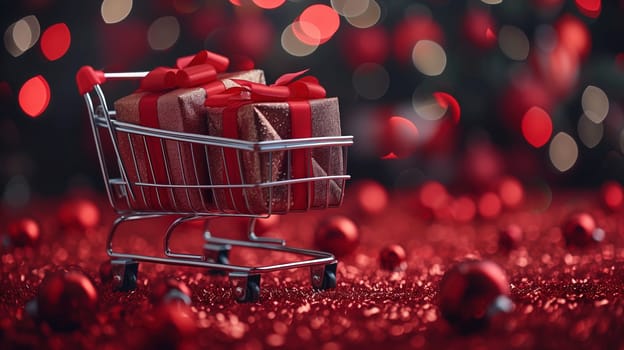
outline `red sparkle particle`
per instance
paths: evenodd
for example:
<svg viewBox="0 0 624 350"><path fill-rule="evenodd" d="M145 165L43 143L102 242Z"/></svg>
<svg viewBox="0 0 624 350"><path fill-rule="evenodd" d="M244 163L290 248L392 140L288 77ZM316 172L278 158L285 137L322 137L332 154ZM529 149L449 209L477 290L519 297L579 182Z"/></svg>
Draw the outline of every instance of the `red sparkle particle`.
<svg viewBox="0 0 624 350"><path fill-rule="evenodd" d="M25 113L31 117L39 117L46 109L50 101L50 88L47 82L43 76L39 75L27 80L19 91L18 99L20 107Z"/></svg>
<svg viewBox="0 0 624 350"><path fill-rule="evenodd" d="M601 0L575 0L576 5L580 12L586 16L592 18L596 18L600 15L601 11Z"/></svg>
<svg viewBox="0 0 624 350"><path fill-rule="evenodd" d="M339 27L340 23L340 19L338 14L335 10L328 6L320 4L316 4L310 6L304 10L296 21L297 22L306 23L311 25L294 26L297 30L293 31L296 37L304 43L310 45L316 45L326 43L335 34Z"/></svg>
<svg viewBox="0 0 624 350"><path fill-rule="evenodd" d="M71 42L71 34L68 26L64 23L57 23L47 28L42 35L40 43L43 55L49 60L52 61L59 59L66 53L70 46Z"/></svg>
<svg viewBox="0 0 624 350"><path fill-rule="evenodd" d="M253 0L254 4L264 9L274 9L282 5L286 0Z"/></svg>
<svg viewBox="0 0 624 350"><path fill-rule="evenodd" d="M546 111L539 107L533 106L523 116L521 125L522 133L527 142L536 148L539 148L546 144L550 138L552 133L552 122L550 117Z"/></svg>

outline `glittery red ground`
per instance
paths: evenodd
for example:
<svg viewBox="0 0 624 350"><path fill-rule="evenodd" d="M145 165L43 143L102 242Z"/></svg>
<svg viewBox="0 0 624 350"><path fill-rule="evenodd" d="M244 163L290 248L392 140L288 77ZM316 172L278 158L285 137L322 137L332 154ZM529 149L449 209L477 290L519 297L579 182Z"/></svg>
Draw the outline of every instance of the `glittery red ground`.
<svg viewBox="0 0 624 350"><path fill-rule="evenodd" d="M149 332L145 326L154 307L149 300L150 284L169 275L185 281L193 292L192 309L199 331L180 345L184 348L205 347L215 349L257 349L279 347L304 349L391 348L541 348L564 349L587 348L622 348L624 329L624 239L622 214L605 212L597 203L595 193L555 193L553 202L546 211L534 210L544 206L543 200L531 197L520 210L505 213L493 220L475 220L467 224L419 219L406 203L406 199L394 197L391 205L380 215L365 218L355 215L354 204L347 194L345 205L337 210L285 215L274 231L295 246L312 247L314 226L326 215L341 213L352 216L361 227L361 243L355 253L340 260L337 290L317 293L311 291L308 270L299 270L263 275L260 303L238 304L232 299L227 278L203 274L200 269L141 264L138 288L131 293L115 292L99 281L98 266L105 259L104 240L114 216L102 199L103 226L89 232L64 232L57 230L54 212L59 203L40 203L29 212L44 223L40 248L30 251L3 252L0 285L0 348L25 347L46 347L58 349L85 347L125 348L136 345L139 338ZM487 258L501 265L508 272L515 309L496 320L488 330L472 335L459 335L441 318L436 305L437 284L449 265L468 256ZM46 271L75 266L92 278L101 296L96 321L73 333L55 333L35 324L24 311L24 304L33 298ZM582 250L565 248L559 227L562 220L573 210L587 210L607 232L605 242ZM128 226L119 245L137 252L159 252L165 220ZM380 248L389 243L403 244L408 254L408 268L403 274L380 271L377 259ZM508 255L497 252L497 229L515 222L525 230L522 246ZM250 251L232 251L233 259L252 263L277 261L278 256ZM178 237L180 247L201 246L201 235L189 224ZM240 224L226 220L215 224L215 231L240 230Z"/></svg>

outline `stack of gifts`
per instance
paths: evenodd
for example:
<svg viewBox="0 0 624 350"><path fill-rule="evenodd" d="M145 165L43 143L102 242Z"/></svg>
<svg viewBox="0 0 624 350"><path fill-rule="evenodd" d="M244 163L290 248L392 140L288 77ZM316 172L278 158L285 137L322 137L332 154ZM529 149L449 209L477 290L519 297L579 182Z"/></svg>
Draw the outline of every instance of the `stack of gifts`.
<svg viewBox="0 0 624 350"><path fill-rule="evenodd" d="M204 146L200 143L181 142L154 137L126 134L117 136L120 156L134 194L133 209L184 212L204 212L217 210L221 212L263 214L338 205L342 196L342 186L333 180L298 182L288 185L281 181L292 179L315 178L331 175L343 175L342 150L332 147L301 148L288 151L269 152L241 151L234 148L219 146ZM225 57L208 51L202 51L195 55L178 59L177 68L160 67L153 70L143 79L139 90L115 102L116 118L121 121L147 127L184 133L205 135L256 142L341 135L338 102L337 98L326 98L325 90L313 76L301 77L306 71L284 75L271 85L266 85L263 71L255 69L228 73L229 60ZM156 184L165 186L137 186L136 183Z"/></svg>

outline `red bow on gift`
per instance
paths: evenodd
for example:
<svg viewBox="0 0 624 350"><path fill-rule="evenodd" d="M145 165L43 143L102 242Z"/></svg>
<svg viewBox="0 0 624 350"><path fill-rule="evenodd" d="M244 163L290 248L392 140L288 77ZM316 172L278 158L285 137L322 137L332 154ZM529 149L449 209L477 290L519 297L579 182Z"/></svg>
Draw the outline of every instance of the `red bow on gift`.
<svg viewBox="0 0 624 350"><path fill-rule="evenodd" d="M150 91L154 92L179 88L185 88L199 86L210 82L216 80L217 74L226 71L229 65L229 58L206 50L203 50L195 55L187 56L179 58L176 63L177 68L163 67L159 67L149 72L143 79L140 86L141 90Z"/></svg>
<svg viewBox="0 0 624 350"><path fill-rule="evenodd" d="M315 76L298 77L308 72L308 69L297 72L285 74L278 78L274 84L270 85L265 85L242 80L232 80L240 86L230 88L220 94L209 96L206 100L205 105L211 107L223 107L235 102L277 102L306 100L322 98L326 97L326 91Z"/></svg>

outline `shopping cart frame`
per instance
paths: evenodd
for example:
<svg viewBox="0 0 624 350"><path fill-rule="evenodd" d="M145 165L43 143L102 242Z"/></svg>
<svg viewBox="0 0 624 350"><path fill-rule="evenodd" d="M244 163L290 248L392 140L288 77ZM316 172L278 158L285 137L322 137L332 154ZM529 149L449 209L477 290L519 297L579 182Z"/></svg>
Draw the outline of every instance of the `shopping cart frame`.
<svg viewBox="0 0 624 350"><path fill-rule="evenodd" d="M353 136L339 136L255 142L157 129L123 122L116 119L116 111L109 108L101 86L104 82L114 80L139 80L149 72L104 73L85 65L77 74L77 83L86 103L101 170L110 204L119 216L113 223L106 242L106 251L111 260L113 287L117 290L130 290L136 287L138 262L145 262L196 267L228 273L231 283L233 297L240 302L253 302L258 300L260 295L260 275L264 273L306 267L310 268L312 288L318 291L336 288L336 276L337 260L333 254L326 252L287 246L284 239L260 237L255 234L256 219L295 211L288 204L285 210L276 213L271 210L271 198L269 197L268 211L264 213L224 210L220 207L188 210L136 209L133 204L139 195L137 188L141 191L145 202L144 188L151 188L169 190L173 196L174 189L191 190L206 190L214 195L215 190L231 190L267 189L270 194L275 186L287 186L289 199L292 184L326 182L328 187L325 208L339 206L343 201L345 182L351 177L346 174L347 148L353 144ZM285 152L289 169L292 151L325 148L343 153L343 167L338 175L313 176L308 173L308 178L290 178L290 171L286 179L249 184L233 184L229 183L220 185L206 184L194 184L152 183L130 180L129 171L122 160L118 138L121 133L138 137L159 139L164 153L164 143L168 142L182 145L188 144L192 151L194 145L202 146L208 158L208 147L215 147L221 150L230 149L237 151L240 166L240 152L250 152L269 155L269 165L274 152ZM148 220L163 217L175 218L164 232L162 256L136 254L114 250L113 243L120 227L125 223L141 220ZM229 263L229 252L232 247L237 247L277 251L309 258L300 260L261 266L234 265ZM203 238L205 243L200 255L173 251L170 242L175 231L181 224L195 220L204 220ZM248 217L249 221L246 240L220 238L213 235L209 227L210 219L227 216ZM329 180L338 183L341 190L338 202L329 204ZM103 137L107 137L111 142L116 159L108 161L103 146ZM136 156L133 149L132 155L137 173ZM312 209L310 203L303 211ZM119 173L119 177L112 176L113 172Z"/></svg>

